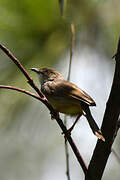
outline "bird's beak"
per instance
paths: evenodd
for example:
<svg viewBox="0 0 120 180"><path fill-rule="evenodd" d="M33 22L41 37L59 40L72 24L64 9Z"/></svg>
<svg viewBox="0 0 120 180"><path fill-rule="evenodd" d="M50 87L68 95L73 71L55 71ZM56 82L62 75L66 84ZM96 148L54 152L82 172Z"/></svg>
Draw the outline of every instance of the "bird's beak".
<svg viewBox="0 0 120 180"><path fill-rule="evenodd" d="M39 69L35 68L31 68L31 70L37 73L40 73Z"/></svg>

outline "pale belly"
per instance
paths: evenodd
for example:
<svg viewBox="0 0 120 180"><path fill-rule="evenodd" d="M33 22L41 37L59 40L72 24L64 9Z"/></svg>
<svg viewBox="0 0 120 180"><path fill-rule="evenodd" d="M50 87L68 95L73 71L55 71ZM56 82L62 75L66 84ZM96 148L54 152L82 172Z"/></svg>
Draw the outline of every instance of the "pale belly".
<svg viewBox="0 0 120 180"><path fill-rule="evenodd" d="M48 99L48 100L54 109L59 112L65 114L73 116L75 116L79 114L79 115L82 114L80 115L84 114L81 107L80 103L75 103L77 102L74 103L70 101L65 102L65 99L63 104L63 100L59 101L60 100L56 101L55 99L55 101L52 99Z"/></svg>

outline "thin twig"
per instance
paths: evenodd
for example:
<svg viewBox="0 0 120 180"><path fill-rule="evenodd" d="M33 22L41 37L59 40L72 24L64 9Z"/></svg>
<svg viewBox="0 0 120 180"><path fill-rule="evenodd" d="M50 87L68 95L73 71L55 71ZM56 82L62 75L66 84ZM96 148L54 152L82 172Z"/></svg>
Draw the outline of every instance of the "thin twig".
<svg viewBox="0 0 120 180"><path fill-rule="evenodd" d="M7 49L4 45L0 44L0 47L4 52L16 65L21 71L27 79L29 84L32 86L30 87L33 87L37 93L38 93L40 97L46 100L47 100L45 96L44 95L34 83L32 79L29 75L25 69L21 64L17 58Z"/></svg>
<svg viewBox="0 0 120 180"><path fill-rule="evenodd" d="M69 152L68 143L65 139L65 149L66 163L66 175L68 180L70 180L70 170L69 157ZM65 127L66 125L65 120L66 122L66 116L64 116L64 121Z"/></svg>
<svg viewBox="0 0 120 180"><path fill-rule="evenodd" d="M70 135L67 135L66 132L67 130L62 121L59 117L57 113L49 103L46 98L45 96L40 90L34 83L33 81L27 72L24 68L20 63L18 59L4 46L1 44L0 43L0 47L4 52L17 66L25 76L27 78L28 82L35 91L37 92L41 99L39 100L42 102L46 105L50 112L55 118L58 124L62 130L65 135L66 133L66 137L76 157L86 176L87 172L87 168L86 165L79 152L79 151L76 146L73 140ZM28 94L27 92L26 94Z"/></svg>
<svg viewBox="0 0 120 180"><path fill-rule="evenodd" d="M70 80L71 66L72 63L73 49L75 37L75 29L74 24L71 24L71 34L70 49L70 59L69 64L68 75L67 80L69 81ZM69 150L67 141L65 139L65 148L66 162L66 171L67 179L70 180L70 172L69 157ZM67 128L67 117L65 114L64 119L64 124Z"/></svg>
<svg viewBox="0 0 120 180"><path fill-rule="evenodd" d="M64 4L64 0L59 0L60 9L60 13L62 17L63 15Z"/></svg>
<svg viewBox="0 0 120 180"><path fill-rule="evenodd" d="M31 92L24 89L19 88L12 86L4 85L0 85L0 88L2 88L14 90L28 95L41 101L43 101L41 97L33 93L31 93Z"/></svg>
<svg viewBox="0 0 120 180"><path fill-rule="evenodd" d="M68 76L67 80L69 81L70 80L71 66L73 53L73 50L75 38L75 28L74 24L71 24L71 35L70 48L70 56L69 67Z"/></svg>

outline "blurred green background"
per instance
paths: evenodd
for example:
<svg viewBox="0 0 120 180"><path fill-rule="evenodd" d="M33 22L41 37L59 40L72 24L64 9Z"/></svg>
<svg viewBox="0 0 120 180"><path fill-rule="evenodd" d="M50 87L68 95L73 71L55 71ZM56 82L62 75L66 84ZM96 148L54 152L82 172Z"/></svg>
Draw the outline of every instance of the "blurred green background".
<svg viewBox="0 0 120 180"><path fill-rule="evenodd" d="M61 72L65 78L67 77L69 61L69 50L71 35L70 28L70 24L74 22L76 31L75 44L73 51L73 57L71 79L76 84L84 89L96 100L98 105L96 109L93 113L100 125L103 117L106 101L109 95L114 69L114 60L110 59L115 52L120 34L120 23L119 0L104 0L100 1L96 0L83 0L65 1L63 17L60 14L60 9L58 0L22 0L18 1L0 0L0 42L4 44L20 61L25 67L38 85L39 85L37 78L30 70L31 67L44 67L42 66L52 67ZM24 95L10 90L0 89L0 143L0 180L30 180L65 179L65 167L64 142L61 132L55 121L50 121L50 116L48 111L45 106L33 99ZM0 84L12 85L33 91L22 74L9 58L0 50ZM96 141L85 121L80 121L73 134L77 144L88 163L95 145ZM120 164L113 154L110 159L103 179L113 180L112 176L114 171L114 179L118 180L120 176L119 173ZM84 177L72 152L70 151L71 170L72 178L77 180ZM119 147L120 143L118 137L113 146L120 155ZM87 136L85 137L86 128L89 131ZM86 147L89 151L85 151Z"/></svg>

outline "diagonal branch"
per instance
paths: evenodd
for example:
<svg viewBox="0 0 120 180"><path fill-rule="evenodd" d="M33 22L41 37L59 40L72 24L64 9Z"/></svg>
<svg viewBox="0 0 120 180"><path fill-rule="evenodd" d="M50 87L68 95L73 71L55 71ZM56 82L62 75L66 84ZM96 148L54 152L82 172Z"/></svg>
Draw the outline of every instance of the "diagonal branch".
<svg viewBox="0 0 120 180"><path fill-rule="evenodd" d="M4 45L0 44L0 47L4 52L16 65L21 71L27 79L29 84L32 86L30 87L33 87L37 93L38 93L41 98L45 98L46 99L44 95L34 83L32 79L29 75L25 69L21 64L17 58L7 49Z"/></svg>
<svg viewBox="0 0 120 180"><path fill-rule="evenodd" d="M28 95L41 101L43 101L41 97L24 89L19 88L12 86L4 85L0 85L0 88L2 88L14 90Z"/></svg>
<svg viewBox="0 0 120 180"><path fill-rule="evenodd" d="M113 143L114 137L115 139L116 128L120 112L120 38L119 40L117 52L115 56L116 64L114 77L112 86L110 94L108 101L106 105L106 108L103 120L102 128L101 129L106 140L106 142L105 143L101 141L98 140L97 144L94 151L91 161L89 165L88 172L88 176L93 180L101 180L106 164L108 159L111 152L111 148ZM90 179L87 176L86 175L86 180Z"/></svg>
<svg viewBox="0 0 120 180"><path fill-rule="evenodd" d="M62 130L65 135L66 133L66 137L76 157L79 163L82 168L84 173L87 174L87 169L86 165L75 144L73 140L70 135L67 135L66 132L67 130L62 121L59 117L57 113L52 107L47 100L47 98L45 96L35 84L27 72L16 57L4 46L1 44L0 43L0 47L9 58L14 62L24 75L27 78L28 82L33 89L37 92L40 97L39 98L41 99L39 99L42 103L46 105L50 112L56 120L59 126ZM33 97L33 96L38 99L36 95L32 93L22 89L14 87L11 88L11 86L7 86L5 87L4 85L4 89L5 88L16 90L31 96ZM1 88L3 88L3 85L1 85Z"/></svg>

